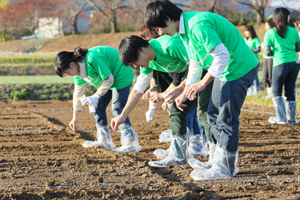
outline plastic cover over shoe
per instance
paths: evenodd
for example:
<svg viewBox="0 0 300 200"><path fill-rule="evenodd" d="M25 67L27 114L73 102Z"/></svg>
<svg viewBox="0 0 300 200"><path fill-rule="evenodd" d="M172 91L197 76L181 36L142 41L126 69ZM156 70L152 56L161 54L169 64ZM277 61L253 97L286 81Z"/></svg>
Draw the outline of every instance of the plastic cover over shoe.
<svg viewBox="0 0 300 200"><path fill-rule="evenodd" d="M210 142L209 143L209 147L210 149L209 154L209 158L208 162L202 162L194 158L193 157L189 158L188 162L191 167L195 169L207 169L211 168L214 156L215 144Z"/></svg>
<svg viewBox="0 0 300 200"><path fill-rule="evenodd" d="M97 137L98 145L103 148L113 150L115 147L115 145L112 140L110 132L108 126L100 127L102 126L96 125L97 127Z"/></svg>
<svg viewBox="0 0 300 200"><path fill-rule="evenodd" d="M167 150L161 149L157 149L152 153L159 159L163 159L167 157L169 150L168 148Z"/></svg>
<svg viewBox="0 0 300 200"><path fill-rule="evenodd" d="M299 123L297 119L297 112L296 105L297 105L296 101L287 101L286 113L287 115L287 120L289 124L297 124Z"/></svg>
<svg viewBox="0 0 300 200"><path fill-rule="evenodd" d="M164 131L160 134L159 139L159 141L162 142L171 142L173 137L171 129L169 129Z"/></svg>
<svg viewBox="0 0 300 200"><path fill-rule="evenodd" d="M97 141L85 141L82 145L86 148L88 147L99 146L103 148L111 150L115 148L115 144L113 143L109 129L107 125L105 126L99 126L98 124L96 125L97 129Z"/></svg>
<svg viewBox="0 0 300 200"><path fill-rule="evenodd" d="M153 119L153 118L155 111L154 109L149 109L146 113L146 121L152 121Z"/></svg>
<svg viewBox="0 0 300 200"><path fill-rule="evenodd" d="M281 96L277 96L272 98L275 107L276 113L276 117L270 117L268 120L269 123L272 124L287 124L286 113L285 107L285 103L283 97Z"/></svg>
<svg viewBox="0 0 300 200"><path fill-rule="evenodd" d="M119 129L121 133L121 142L122 146L115 149L114 151L115 151L122 154L125 153L136 153L138 152L143 148L139 145L138 140L138 135L132 128L129 124L124 123L119 126Z"/></svg>
<svg viewBox="0 0 300 200"><path fill-rule="evenodd" d="M181 165L186 165L187 163L187 138L185 137L173 136L173 138L171 142L170 147L167 152L168 152L166 157L163 159L159 161L150 161L148 162L149 166L154 167L164 167L168 165L174 165L172 166Z"/></svg>
<svg viewBox="0 0 300 200"><path fill-rule="evenodd" d="M203 180L214 179L231 178L236 174L238 173L237 160L238 162L238 152L231 152L224 150L218 146L216 146L214 159L212 165L212 167L208 169L198 168L193 170L190 174L190 175L193 180Z"/></svg>
<svg viewBox="0 0 300 200"><path fill-rule="evenodd" d="M192 135L190 136L189 137L188 154L189 155L196 158L200 156L205 157L208 155L208 151L206 143L206 139L203 136L199 135Z"/></svg>

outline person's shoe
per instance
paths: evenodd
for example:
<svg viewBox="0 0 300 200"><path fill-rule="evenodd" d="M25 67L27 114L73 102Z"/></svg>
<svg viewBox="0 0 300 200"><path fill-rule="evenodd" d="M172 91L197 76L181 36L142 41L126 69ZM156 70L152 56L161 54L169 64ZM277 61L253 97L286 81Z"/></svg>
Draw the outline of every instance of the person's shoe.
<svg viewBox="0 0 300 200"><path fill-rule="evenodd" d="M159 141L162 142L171 142L173 137L172 131L173 130L169 129L164 131L160 134L159 139Z"/></svg>
<svg viewBox="0 0 300 200"><path fill-rule="evenodd" d="M235 152L231 152L224 150L220 147L216 145L214 160L212 164L212 167L208 169L198 168L193 170L190 174L190 175L193 179L194 180L205 180L214 179L231 178L238 173L237 160L238 162L238 155L237 151Z"/></svg>
<svg viewBox="0 0 300 200"><path fill-rule="evenodd" d="M85 141L82 145L86 148L88 147L99 146L106 149L113 150L115 147L115 145L112 140L111 135L107 124L106 126L101 126L97 124L96 126L97 128L97 141Z"/></svg>
<svg viewBox="0 0 300 200"><path fill-rule="evenodd" d="M115 149L113 150L115 151L122 154L125 153L135 153L139 152L142 148L138 143L138 136L137 134L132 128L129 124L124 123L119 126L119 127L121 134L121 142L122 146Z"/></svg>
<svg viewBox="0 0 300 200"><path fill-rule="evenodd" d="M276 117L270 117L268 120L270 124L287 124L286 114L285 105L284 101L282 96L276 96L278 97L273 97L273 102L275 107L276 113Z"/></svg>
<svg viewBox="0 0 300 200"><path fill-rule="evenodd" d="M287 115L287 122L290 124L299 124L298 120L297 119L297 105L296 101L287 101L287 105L286 109Z"/></svg>
<svg viewBox="0 0 300 200"><path fill-rule="evenodd" d="M267 96L265 96L265 99L268 99L273 97L272 92L272 88L267 87L266 89L267 91Z"/></svg>
<svg viewBox="0 0 300 200"><path fill-rule="evenodd" d="M165 151L167 154L165 158L159 161L150 161L148 162L149 166L154 167L164 167L170 165L176 166L177 165L186 165L187 163L187 137L173 136L173 138L171 142L170 147L169 149Z"/></svg>
<svg viewBox="0 0 300 200"><path fill-rule="evenodd" d="M188 154L192 157L196 158L200 156L205 157L208 155L208 150L206 144L202 141L204 141L201 135L191 135L189 138L188 150Z"/></svg>

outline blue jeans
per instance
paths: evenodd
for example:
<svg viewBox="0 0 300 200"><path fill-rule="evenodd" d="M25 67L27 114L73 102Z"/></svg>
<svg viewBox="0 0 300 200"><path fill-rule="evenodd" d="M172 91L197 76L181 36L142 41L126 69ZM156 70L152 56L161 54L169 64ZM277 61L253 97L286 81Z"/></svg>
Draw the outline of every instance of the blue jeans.
<svg viewBox="0 0 300 200"><path fill-rule="evenodd" d="M215 78L213 87L211 95L211 98L207 112L208 116L208 121L211 126L211 130L212 142L219 145L223 149L230 152L234 152L237 151L239 142L239 117L241 109L247 94L247 89L251 86L256 75L258 70L258 66L257 66L245 75L237 80L231 81L222 81L218 78Z"/></svg>
<svg viewBox="0 0 300 200"><path fill-rule="evenodd" d="M200 125L197 115L197 104L195 103L187 115L187 127L189 130L191 134L193 131L193 135L199 135L201 133L200 130Z"/></svg>
<svg viewBox="0 0 300 200"><path fill-rule="evenodd" d="M272 92L274 97L281 96L282 96L282 90L284 84L285 94L286 98L287 96L287 101L295 101L295 85L299 70L299 68L296 62L291 62L289 63L285 63L274 67L272 71Z"/></svg>
<svg viewBox="0 0 300 200"><path fill-rule="evenodd" d="M116 90L108 90L108 92L99 99L95 114L94 113L94 117L95 119L97 124L101 126L105 126L108 125L106 111L106 109L110 101L112 100L112 112L115 117L120 115L122 111L126 104L129 95L131 84L130 85L122 89ZM124 123L131 125L129 117L127 117Z"/></svg>

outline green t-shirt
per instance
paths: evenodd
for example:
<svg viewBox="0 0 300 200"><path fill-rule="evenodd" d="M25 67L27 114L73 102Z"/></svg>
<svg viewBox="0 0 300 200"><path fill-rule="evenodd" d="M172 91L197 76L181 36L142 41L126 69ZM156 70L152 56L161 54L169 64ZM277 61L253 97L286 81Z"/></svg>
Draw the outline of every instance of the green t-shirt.
<svg viewBox="0 0 300 200"><path fill-rule="evenodd" d="M85 61L87 73L87 77L83 79L77 76L72 76L74 77L75 85L81 85L85 83L89 83L97 88L99 88L104 80L111 74L112 74L114 78L114 82L110 89L121 89L126 87L131 84L134 77L134 73L131 68L123 65L120 60L118 50L110 47L102 46L97 46L88 50L88 51L85 57Z"/></svg>
<svg viewBox="0 0 300 200"><path fill-rule="evenodd" d="M155 53L157 59L150 61L148 68L140 68L140 73L143 74L148 74L155 70L163 72L172 73L170 72L179 73L184 72L188 70L188 66L186 63L187 59L188 61L188 56L185 48L181 40L178 35L174 35L174 37L172 37L168 35L163 35L158 38L154 39L152 39L149 43Z"/></svg>
<svg viewBox="0 0 300 200"><path fill-rule="evenodd" d="M208 53L222 42L230 54L230 59L227 66L219 78L223 81L230 81L238 79L246 74L258 65L258 61L245 42L242 36L235 26L221 16L210 12L187 12L183 14L185 29L185 34L179 34L185 45L190 58L197 61L203 69L209 69L214 58Z"/></svg>
<svg viewBox="0 0 300 200"><path fill-rule="evenodd" d="M273 54L273 67L280 65L280 64L292 62L297 60L296 43L300 41L300 39L296 29L292 27L288 26L285 38L280 37L277 33L275 28L272 28L268 30L265 34L264 39L264 45L270 46L272 48Z"/></svg>
<svg viewBox="0 0 300 200"><path fill-rule="evenodd" d="M256 49L260 47L261 47L260 41L258 37L256 37L253 39L249 37L248 40L246 37L245 40L246 44L248 45L250 49ZM258 53L254 53L254 54L259 61L259 57Z"/></svg>

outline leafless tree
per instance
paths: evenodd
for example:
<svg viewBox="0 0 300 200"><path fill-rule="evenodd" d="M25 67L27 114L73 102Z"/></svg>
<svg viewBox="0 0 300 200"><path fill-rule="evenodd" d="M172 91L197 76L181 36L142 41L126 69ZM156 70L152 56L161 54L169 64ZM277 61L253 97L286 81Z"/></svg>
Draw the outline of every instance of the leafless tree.
<svg viewBox="0 0 300 200"><path fill-rule="evenodd" d="M101 13L102 13L104 17L108 19L110 24L111 29L111 33L113 33L118 32L117 23L117 10L121 10L129 7L126 1L127 0L86 0L86 2L93 6L95 8Z"/></svg>
<svg viewBox="0 0 300 200"><path fill-rule="evenodd" d="M255 10L255 11L257 15L257 24L265 23L264 22L265 13L265 9L268 5L269 4L269 0L237 0L237 2L243 5L245 5Z"/></svg>

